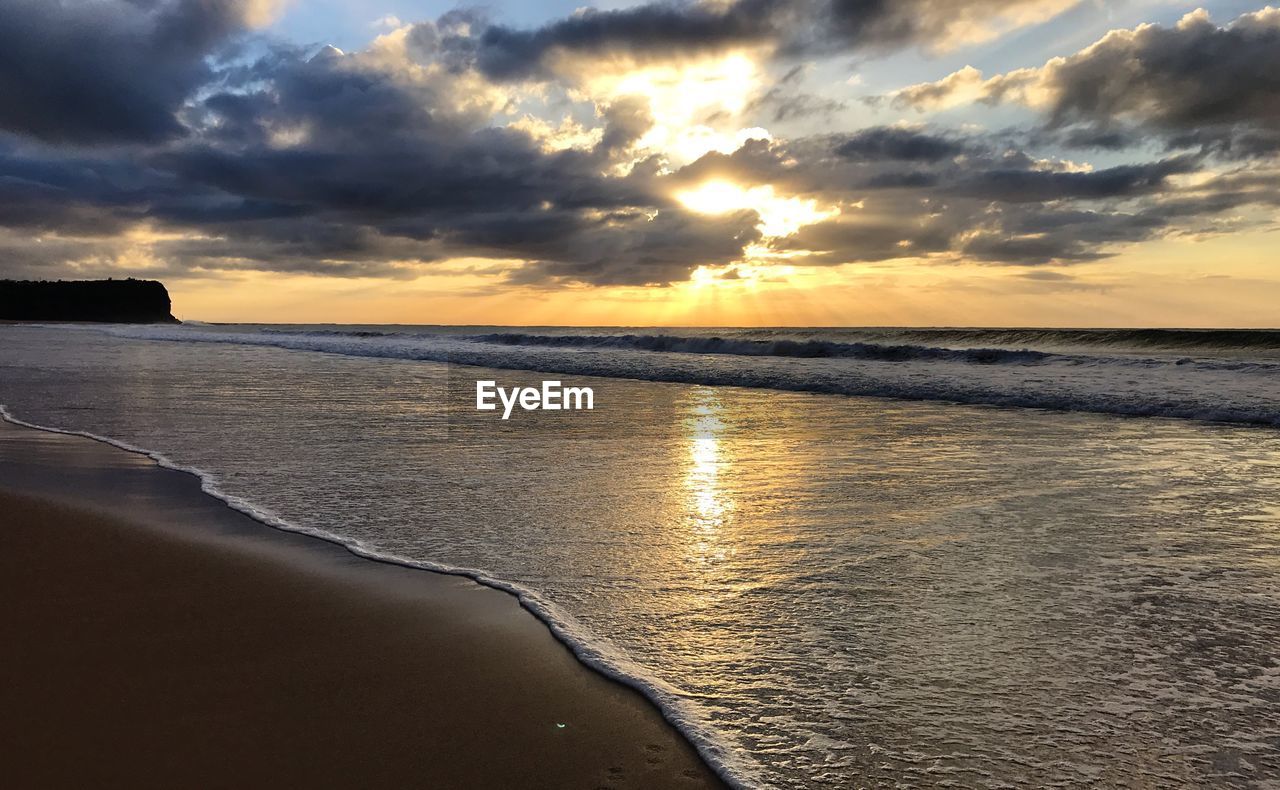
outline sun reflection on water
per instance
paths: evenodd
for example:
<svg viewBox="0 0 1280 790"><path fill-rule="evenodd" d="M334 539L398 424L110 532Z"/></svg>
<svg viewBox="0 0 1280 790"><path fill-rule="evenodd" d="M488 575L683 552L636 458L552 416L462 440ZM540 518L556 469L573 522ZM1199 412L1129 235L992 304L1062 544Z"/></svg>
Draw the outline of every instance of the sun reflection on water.
<svg viewBox="0 0 1280 790"><path fill-rule="evenodd" d="M721 533L734 509L734 502L722 485L721 476L730 466L731 460L722 445L722 435L726 427L720 418L722 407L714 390L701 391L687 421L689 430L688 445L688 462L684 482L689 523L692 528L693 548L699 561L708 562L725 559L726 553Z"/></svg>

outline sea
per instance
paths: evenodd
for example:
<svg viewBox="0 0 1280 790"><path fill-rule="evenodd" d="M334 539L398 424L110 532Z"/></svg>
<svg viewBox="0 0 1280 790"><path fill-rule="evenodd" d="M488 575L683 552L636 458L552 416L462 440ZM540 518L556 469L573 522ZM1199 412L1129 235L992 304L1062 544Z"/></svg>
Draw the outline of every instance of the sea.
<svg viewBox="0 0 1280 790"><path fill-rule="evenodd" d="M177 326L0 325L0 404L11 421L100 438L200 476L206 490L269 525L339 540L356 553L467 576L517 595L583 662L645 692L729 782L740 787L1280 787L1280 330L706 329L192 324ZM483 379L511 388L554 380L595 391L592 411L477 412L474 387Z"/></svg>

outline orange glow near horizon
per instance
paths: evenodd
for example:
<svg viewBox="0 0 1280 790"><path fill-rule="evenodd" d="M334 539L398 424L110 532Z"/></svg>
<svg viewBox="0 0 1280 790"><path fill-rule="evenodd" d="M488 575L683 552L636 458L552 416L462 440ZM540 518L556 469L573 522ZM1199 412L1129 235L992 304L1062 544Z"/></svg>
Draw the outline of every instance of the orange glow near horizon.
<svg viewBox="0 0 1280 790"><path fill-rule="evenodd" d="M736 266L700 269L693 280L666 287L525 287L499 283L500 275L464 266L407 280L326 278L300 275L249 273L214 279L168 280L177 317L207 321L296 323L366 323L621 326L1201 326L1275 327L1280 283L1264 246L1242 236L1195 243L1163 241L1143 251L1093 265L1042 268L986 266L919 259L829 267Z"/></svg>
<svg viewBox="0 0 1280 790"><path fill-rule="evenodd" d="M274 323L379 323L488 325L665 326L851 326L1276 327L1280 280L1270 256L1272 234L1260 231L1197 240L1181 238L1147 243L1095 264L1043 267L984 265L940 258L920 258L829 266L799 266L759 245L748 250L744 261L723 266L695 267L688 280L664 287L614 286L550 283L543 287L512 284L505 278L524 264L519 260L458 259L400 267L404 279L335 277L261 272L206 273L190 278L164 277L178 318L217 322ZM781 197L769 190L712 181L684 199L710 213L753 203L764 208L762 222L803 223L824 212L810 201Z"/></svg>

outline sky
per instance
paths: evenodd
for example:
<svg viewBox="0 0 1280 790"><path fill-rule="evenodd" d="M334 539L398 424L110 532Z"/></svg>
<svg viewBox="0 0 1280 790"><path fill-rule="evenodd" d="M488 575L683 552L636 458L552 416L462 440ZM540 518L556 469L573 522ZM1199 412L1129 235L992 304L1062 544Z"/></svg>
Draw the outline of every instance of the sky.
<svg viewBox="0 0 1280 790"><path fill-rule="evenodd" d="M1280 9L1254 3L1072 0L704 0L700 2L490 2L480 6L404 0L6 0L0 12L0 278L146 277L166 282L178 317L205 321L678 326L1280 326Z"/></svg>

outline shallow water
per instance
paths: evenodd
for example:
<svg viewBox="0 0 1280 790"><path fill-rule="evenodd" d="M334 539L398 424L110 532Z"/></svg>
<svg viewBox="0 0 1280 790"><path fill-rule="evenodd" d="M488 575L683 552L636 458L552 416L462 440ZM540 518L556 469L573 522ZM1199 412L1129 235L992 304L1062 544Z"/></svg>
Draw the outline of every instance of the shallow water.
<svg viewBox="0 0 1280 790"><path fill-rule="evenodd" d="M587 659L639 679L726 770L748 783L775 786L1275 786L1280 773L1280 434L1267 428L641 381L564 377L597 387L595 412L518 414L505 424L468 408L476 378L536 382L541 375L258 346L130 340L85 330L0 327L0 399L19 419L128 441L207 472L219 489L297 527L342 536L369 551L472 570L530 591L529 603L574 639Z"/></svg>

